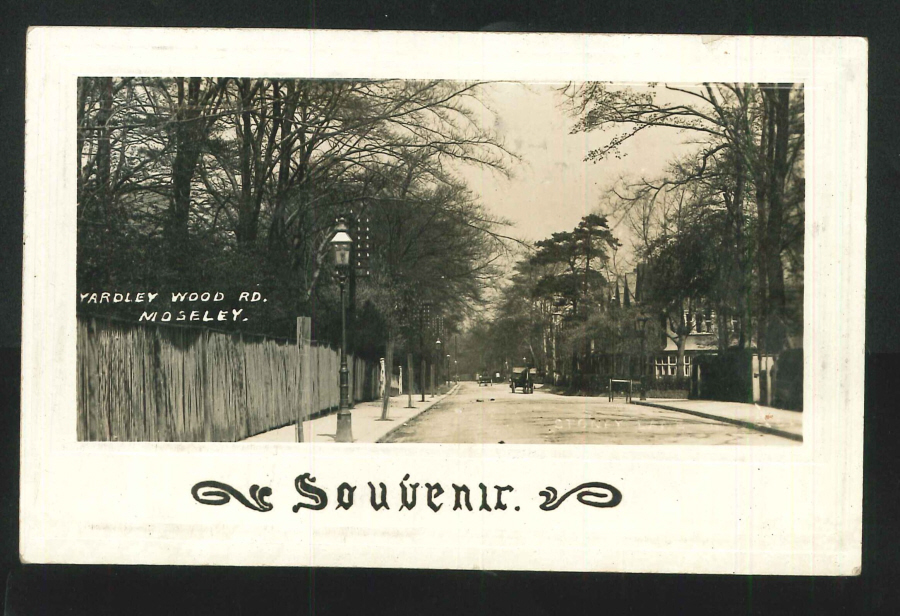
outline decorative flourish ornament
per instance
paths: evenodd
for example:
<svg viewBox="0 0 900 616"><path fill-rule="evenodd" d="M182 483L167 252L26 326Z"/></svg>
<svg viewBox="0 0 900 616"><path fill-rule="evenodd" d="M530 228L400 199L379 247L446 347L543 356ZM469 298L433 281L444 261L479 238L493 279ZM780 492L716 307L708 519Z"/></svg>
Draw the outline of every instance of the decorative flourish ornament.
<svg viewBox="0 0 900 616"><path fill-rule="evenodd" d="M192 489L192 496L198 503L209 505L223 505L229 503L232 497L246 507L258 512L267 512L273 509L273 505L266 500L272 493L271 487L261 487L256 484L251 485L249 490L250 500L238 490L227 484L215 481L203 481L194 485Z"/></svg>
<svg viewBox="0 0 900 616"><path fill-rule="evenodd" d="M608 484L599 482L586 482L572 489L559 497L556 489L550 486L538 493L546 500L540 506L541 510L548 511L556 509L569 497L575 494L578 501L587 506L606 508L618 506L622 499L622 493L616 488ZM602 490L601 493L595 490Z"/></svg>

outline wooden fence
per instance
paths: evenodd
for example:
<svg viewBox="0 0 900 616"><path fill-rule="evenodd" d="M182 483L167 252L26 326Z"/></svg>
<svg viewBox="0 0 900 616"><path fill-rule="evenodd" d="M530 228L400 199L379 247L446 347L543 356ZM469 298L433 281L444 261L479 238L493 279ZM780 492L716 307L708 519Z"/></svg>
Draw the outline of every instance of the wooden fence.
<svg viewBox="0 0 900 616"><path fill-rule="evenodd" d="M306 350L296 342L246 334L228 333L199 328L133 323L79 316L77 337L78 393L77 435L80 441L237 441L265 431L293 424L300 418L337 408L339 401L339 353L329 347L311 345ZM362 401L377 398L379 374L377 364L349 357L351 401ZM308 357L308 373L303 380L303 357ZM303 392L302 382L309 383L309 391Z"/></svg>

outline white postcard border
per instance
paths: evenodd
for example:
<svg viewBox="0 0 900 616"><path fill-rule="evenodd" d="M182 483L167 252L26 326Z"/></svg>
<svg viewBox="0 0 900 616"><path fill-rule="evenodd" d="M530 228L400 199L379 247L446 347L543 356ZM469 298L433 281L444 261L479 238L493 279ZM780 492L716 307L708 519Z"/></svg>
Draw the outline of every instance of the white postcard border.
<svg viewBox="0 0 900 616"><path fill-rule="evenodd" d="M27 52L25 244L24 248L21 533L21 557L26 562L273 565L847 575L859 572L861 541L865 255L867 46L862 39L674 36L223 30L40 28L29 32ZM163 443L80 443L75 440L75 88L77 75L167 75L497 79L545 82L592 79L619 82L804 82L806 89L806 218L804 443L798 447L398 445ZM374 511L368 505L368 481L387 483L395 502L399 483L408 472L412 481L514 486L509 510L488 512L432 511ZM207 507L191 498L190 488L200 480L221 480L246 490L253 483L272 487L273 510L262 514L237 506ZM588 481L610 482L623 492L620 507L594 510L572 502L551 512L538 509L539 491L550 485L564 490ZM353 510L291 511L300 499L293 479L310 472L331 497L341 481L359 486Z"/></svg>

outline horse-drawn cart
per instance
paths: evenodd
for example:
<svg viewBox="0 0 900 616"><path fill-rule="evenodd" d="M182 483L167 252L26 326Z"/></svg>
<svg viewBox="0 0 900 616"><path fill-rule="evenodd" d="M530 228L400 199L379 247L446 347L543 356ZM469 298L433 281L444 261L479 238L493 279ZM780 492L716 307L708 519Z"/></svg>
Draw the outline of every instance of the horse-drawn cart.
<svg viewBox="0 0 900 616"><path fill-rule="evenodd" d="M523 393L529 394L534 392L534 382L531 369L526 367L514 367L510 377L510 383L511 391L515 393L516 388L521 388Z"/></svg>

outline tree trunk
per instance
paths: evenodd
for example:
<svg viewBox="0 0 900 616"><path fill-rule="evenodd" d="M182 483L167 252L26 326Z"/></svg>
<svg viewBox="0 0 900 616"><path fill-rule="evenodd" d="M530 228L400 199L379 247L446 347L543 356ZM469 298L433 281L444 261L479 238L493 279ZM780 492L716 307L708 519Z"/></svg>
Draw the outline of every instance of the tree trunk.
<svg viewBox="0 0 900 616"><path fill-rule="evenodd" d="M676 377L684 377L684 368L685 362L684 363L686 343L689 336L685 335L678 336L677 346Z"/></svg>
<svg viewBox="0 0 900 616"><path fill-rule="evenodd" d="M426 359L423 350L421 358L420 383L421 402L425 402L426 378Z"/></svg>
<svg viewBox="0 0 900 616"><path fill-rule="evenodd" d="M172 169L172 193L167 222L167 233L173 256L177 256L187 245L190 208L191 186L200 152L202 131L199 126L199 101L201 78L193 77L188 80L186 93L184 78L176 78L177 92L177 106L175 114L174 145L175 154Z"/></svg>
<svg viewBox="0 0 900 616"><path fill-rule="evenodd" d="M407 408L413 408L412 394L413 392L413 385L415 381L413 369L413 354L408 352L407 355L407 393L408 401Z"/></svg>
<svg viewBox="0 0 900 616"><path fill-rule="evenodd" d="M111 118L113 98L112 85L112 77L99 78L100 106L97 116L97 126L98 142L96 160L96 172L97 182L96 197L101 209L104 213L104 222L108 230L111 219L112 209L110 183L111 179L111 140L109 123Z"/></svg>
<svg viewBox="0 0 900 616"><path fill-rule="evenodd" d="M740 156L735 156L735 188L732 198L732 209L735 237L735 256L738 273L737 306L739 332L737 344L740 349L745 348L749 338L749 332L747 331L750 321L749 313L750 282L750 268L746 246L744 202L745 198L746 169L743 160ZM730 331L728 333L725 349L730 342Z"/></svg>
<svg viewBox="0 0 900 616"><path fill-rule="evenodd" d="M92 78L86 77L78 80L78 91L77 95L78 99L76 115L78 131L77 132L77 176L76 201L78 214L80 215L84 206L84 186L83 167L84 155L83 151L85 142L89 139L87 127L84 119L86 112L87 95L92 86L93 81Z"/></svg>
<svg viewBox="0 0 900 616"><path fill-rule="evenodd" d="M251 244L256 240L257 230L258 209L256 203L254 187L255 181L253 170L257 162L253 144L254 136L252 123L253 97L254 88L249 77L239 80L240 104L240 114L235 124L238 141L240 145L239 154L239 169L241 181L241 187L238 205L238 218L236 232L236 239L239 244Z"/></svg>
<svg viewBox="0 0 900 616"><path fill-rule="evenodd" d="M768 329L768 310L769 306L768 279L769 252L768 239L768 213L771 163L774 153L774 126L769 98L764 93L761 125L760 158L756 184L757 188L757 301L757 354L760 360L766 351L766 336Z"/></svg>
<svg viewBox="0 0 900 616"><path fill-rule="evenodd" d="M385 369L385 385L382 400L382 408L381 419L387 421L390 402L392 376L393 372L394 338L392 325L388 324L388 329L386 346Z"/></svg>
<svg viewBox="0 0 900 616"><path fill-rule="evenodd" d="M111 148L110 121L112 114L113 97L112 86L112 78L99 78L100 107L96 117L97 125L96 184L93 198L101 214L100 239L101 245L107 261L113 260L116 232L116 226L111 187ZM104 271L104 278L108 279L109 273Z"/></svg>
<svg viewBox="0 0 900 616"><path fill-rule="evenodd" d="M788 168L789 106L790 91L787 87L768 92L772 102L773 117L771 123L774 129L774 136L768 192L769 202L768 222L766 228L767 261L766 265L768 300L768 331L766 337L767 349L768 353L778 353L784 345L784 315L786 306L783 263L781 259L784 225L784 194Z"/></svg>
<svg viewBox="0 0 900 616"><path fill-rule="evenodd" d="M303 181L303 168L298 169L297 178L292 178L291 163L293 159L293 146L297 139L294 133L294 116L297 106L295 83L292 79L286 81L284 94L278 91L276 100L279 104L276 115L279 119L280 135L278 146L276 191L272 198L272 214L270 222L268 237L270 250L275 254L288 249L288 230L286 226L288 194L292 186Z"/></svg>
<svg viewBox="0 0 900 616"><path fill-rule="evenodd" d="M719 310L717 310L716 318L717 322L716 325L718 336L718 349L720 354L727 350L730 340L731 333L728 326L728 317L724 309L723 311L724 306L720 306Z"/></svg>

